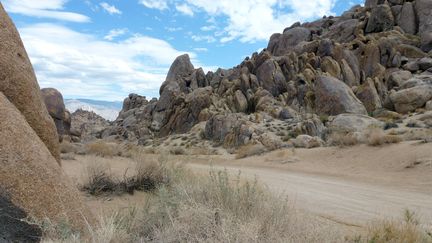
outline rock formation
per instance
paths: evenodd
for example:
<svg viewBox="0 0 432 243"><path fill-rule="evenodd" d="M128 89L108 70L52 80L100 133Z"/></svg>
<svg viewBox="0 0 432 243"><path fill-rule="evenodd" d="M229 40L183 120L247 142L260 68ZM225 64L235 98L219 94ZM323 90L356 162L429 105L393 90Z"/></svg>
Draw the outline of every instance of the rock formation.
<svg viewBox="0 0 432 243"><path fill-rule="evenodd" d="M0 3L0 156L0 242L39 242L42 232L38 227L21 220L27 216L40 222L47 219L56 224L68 222L72 229L83 233L88 232L87 222L94 223L94 218L84 204L76 187L63 172L59 164L59 140L53 120L50 116L44 103L34 72L17 31Z"/></svg>
<svg viewBox="0 0 432 243"><path fill-rule="evenodd" d="M47 146L53 156L60 162L59 140L53 120L49 115L41 95L39 86L32 66L25 50L19 34L11 20L0 3L0 5L0 72L0 90L14 105L25 116L26 120L42 140Z"/></svg>
<svg viewBox="0 0 432 243"><path fill-rule="evenodd" d="M333 119L333 124L346 123L376 124L376 119L367 115L386 120L383 114L399 113L403 114L430 107L432 96L432 9L430 0L400 1L367 0L365 6L355 6L338 17L329 16L310 23L296 23L284 30L271 36L267 48L259 53L254 53L237 66L227 70L222 69L204 74L202 69L195 69L187 55L179 56L171 66L165 82L161 86L159 100L147 101L144 96L129 95L119 117L103 135L142 144L153 139L179 133L186 133L197 124L206 122L203 137L225 147L236 147L248 143L275 144L281 136L272 136L278 134L294 138L302 134L324 138L331 123L322 124ZM296 142L311 141L310 137L302 136ZM280 131L274 131L276 125Z"/></svg>
<svg viewBox="0 0 432 243"><path fill-rule="evenodd" d="M93 112L82 110L80 109L71 114L71 125L72 125L70 130L73 142L75 140L83 142L87 142L93 140L102 138L102 134L106 128L111 124L106 120L100 116Z"/></svg>
<svg viewBox="0 0 432 243"><path fill-rule="evenodd" d="M68 220L75 229L85 230L86 224L82 215L88 216L91 222L91 215L87 210L82 201L79 193L72 182L69 180L55 160L46 146L35 132L29 125L25 118L15 106L0 92L0 188L10 194L11 200L14 204L21 208L30 216L40 220L47 218L55 222L60 223L64 220Z"/></svg>
<svg viewBox="0 0 432 243"><path fill-rule="evenodd" d="M42 96L50 116L52 117L56 126L58 135L62 142L64 136L70 135L71 119L70 112L66 110L62 94L57 90L53 88L45 88L41 90Z"/></svg>

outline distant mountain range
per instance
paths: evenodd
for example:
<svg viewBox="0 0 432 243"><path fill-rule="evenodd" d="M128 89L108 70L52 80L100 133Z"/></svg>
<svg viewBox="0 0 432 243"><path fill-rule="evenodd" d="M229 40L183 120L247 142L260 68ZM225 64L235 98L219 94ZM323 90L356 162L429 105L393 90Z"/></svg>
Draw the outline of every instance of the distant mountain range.
<svg viewBox="0 0 432 243"><path fill-rule="evenodd" d="M92 111L106 119L112 121L116 119L118 115L122 108L122 102L101 101L97 100L83 99L65 99L65 105L68 110L72 113L79 109L90 111Z"/></svg>

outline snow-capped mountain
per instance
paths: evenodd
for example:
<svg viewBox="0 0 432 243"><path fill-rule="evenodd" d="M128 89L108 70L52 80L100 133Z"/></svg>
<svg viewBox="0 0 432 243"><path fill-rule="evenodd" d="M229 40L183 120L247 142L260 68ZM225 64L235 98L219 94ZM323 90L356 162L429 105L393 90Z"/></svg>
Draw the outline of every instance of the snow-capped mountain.
<svg viewBox="0 0 432 243"><path fill-rule="evenodd" d="M92 111L106 119L112 121L116 119L118 115L122 108L122 102L116 102L104 101L84 99L65 99L65 105L68 110L72 113L79 109L90 111Z"/></svg>

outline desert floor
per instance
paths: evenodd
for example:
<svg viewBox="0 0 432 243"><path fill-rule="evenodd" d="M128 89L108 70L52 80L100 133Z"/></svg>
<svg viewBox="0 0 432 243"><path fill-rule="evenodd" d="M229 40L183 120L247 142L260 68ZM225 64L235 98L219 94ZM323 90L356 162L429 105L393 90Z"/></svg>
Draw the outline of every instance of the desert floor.
<svg viewBox="0 0 432 243"><path fill-rule="evenodd" d="M181 162L200 173L205 173L210 169L225 169L234 174L240 173L243 178L252 179L256 178L277 194L283 194L296 207L326 221L352 228L363 228L369 222L381 219L394 219L401 218L406 209L415 212L421 223L427 226L432 226L432 144L424 144L417 142L406 142L382 147L372 147L364 145L344 148L334 147L328 147L312 149L284 149L261 155L237 160L234 155L175 155L145 154L147 160L156 160L163 155L167 161ZM75 160L63 160L63 167L65 171L74 181L77 185L82 183L88 165L94 163L104 164L109 167L112 173L120 177L132 170L135 162L127 158L102 158L88 155L82 156L77 155ZM113 196L97 198L86 196L86 201L96 214L137 206L148 194L137 191L133 196L129 195L118 197Z"/></svg>

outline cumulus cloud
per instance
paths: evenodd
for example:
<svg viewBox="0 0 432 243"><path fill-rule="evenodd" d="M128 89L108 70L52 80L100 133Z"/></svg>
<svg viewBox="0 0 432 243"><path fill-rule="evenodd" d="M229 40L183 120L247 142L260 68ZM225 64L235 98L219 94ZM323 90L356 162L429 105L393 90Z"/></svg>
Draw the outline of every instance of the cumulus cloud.
<svg viewBox="0 0 432 243"><path fill-rule="evenodd" d="M211 31L216 29L217 27L214 25L207 25L209 26L204 26L200 28L202 31Z"/></svg>
<svg viewBox="0 0 432 243"><path fill-rule="evenodd" d="M111 41L117 37L121 36L127 33L128 30L125 28L121 29L114 29L110 30L108 34L104 37L105 40L109 40Z"/></svg>
<svg viewBox="0 0 432 243"><path fill-rule="evenodd" d="M105 2L101 2L100 5L103 9L111 15L118 14L122 14L122 12L113 5L111 5Z"/></svg>
<svg viewBox="0 0 432 243"><path fill-rule="evenodd" d="M199 52L206 52L209 50L207 48L199 47L198 48L194 48L194 51Z"/></svg>
<svg viewBox="0 0 432 243"><path fill-rule="evenodd" d="M322 17L323 15L330 14L336 0L310 0L306 1L290 0L221 0L217 1L209 0L185 0L190 4L205 12L211 16L223 16L228 18L228 23L224 30L224 35L221 39L221 42L226 42L237 39L243 42L253 42L259 40L267 40L272 33L280 32L286 27L297 21L303 21L318 17Z"/></svg>
<svg viewBox="0 0 432 243"><path fill-rule="evenodd" d="M189 5L185 4L179 4L181 5L176 5L176 10L185 15L190 16L192 17L194 14L193 10L191 9Z"/></svg>
<svg viewBox="0 0 432 243"><path fill-rule="evenodd" d="M216 1L212 0L186 0L182 1L172 0L158 0L154 1L144 0L139 1L147 7L158 9L168 9L171 5L175 5L175 9L179 12L186 15L193 16L195 11L199 11L204 12L213 19L216 17L223 17L227 18L226 24L223 29L223 33L218 35L220 42L228 42L237 39L243 42L251 42L267 40L272 33L280 32L286 27L297 21L305 21L332 14L331 10L334 6L337 0L309 0L305 1L291 0L220 0ZM210 25L202 27L202 31L211 31L216 28Z"/></svg>
<svg viewBox="0 0 432 243"><path fill-rule="evenodd" d="M84 15L72 12L62 11L67 0L46 0L42 1L28 0L3 0L2 3L5 8L8 12L13 13L20 14L33 17L58 19L59 20L75 22L89 22L90 18Z"/></svg>
<svg viewBox="0 0 432 243"><path fill-rule="evenodd" d="M146 7L149 8L154 9L163 10L168 8L168 1L166 0L140 0L139 3L140 3Z"/></svg>
<svg viewBox="0 0 432 243"><path fill-rule="evenodd" d="M41 87L56 87L67 97L97 99L122 100L130 91L157 97L159 86L164 80L169 67L175 58L181 54L188 53L195 64L199 64L194 53L177 50L165 41L147 36L135 35L123 41L115 42L100 40L95 36L78 32L61 25L51 24L37 24L20 28L19 30L36 72Z"/></svg>

